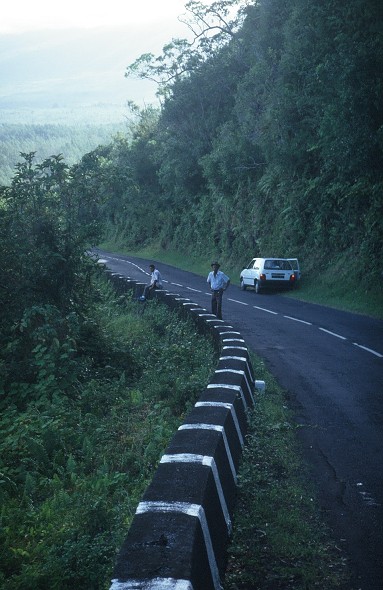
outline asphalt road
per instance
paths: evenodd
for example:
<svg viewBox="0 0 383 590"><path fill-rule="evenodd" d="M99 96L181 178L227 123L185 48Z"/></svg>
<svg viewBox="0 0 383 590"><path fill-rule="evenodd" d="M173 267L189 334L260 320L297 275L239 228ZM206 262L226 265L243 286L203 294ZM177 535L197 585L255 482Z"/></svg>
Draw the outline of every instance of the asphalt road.
<svg viewBox="0 0 383 590"><path fill-rule="evenodd" d="M318 500L325 519L333 531L337 546L348 556L353 573L353 583L349 590L383 590L383 321L296 300L274 293L255 294L253 290L242 291L232 284L224 294L223 317L242 333L248 346L264 360L268 368L287 393L290 405L295 414L303 455L307 462L318 492ZM210 310L210 296L205 278L161 263L156 263L165 281L165 289L186 297ZM116 272L142 282L149 282L148 261L99 251L99 256L107 261L107 266Z"/></svg>

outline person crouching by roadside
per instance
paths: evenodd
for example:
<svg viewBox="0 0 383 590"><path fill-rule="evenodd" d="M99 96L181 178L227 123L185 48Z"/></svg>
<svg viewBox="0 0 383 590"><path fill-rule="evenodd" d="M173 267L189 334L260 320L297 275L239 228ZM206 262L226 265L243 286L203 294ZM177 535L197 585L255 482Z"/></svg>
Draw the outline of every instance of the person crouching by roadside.
<svg viewBox="0 0 383 590"><path fill-rule="evenodd" d="M212 292L211 305L212 314L216 315L218 319L222 319L222 298L223 292L227 289L230 284L230 278L221 271L219 269L221 265L217 262L213 262L211 266L213 270L209 273L207 278L207 282L210 286Z"/></svg>
<svg viewBox="0 0 383 590"><path fill-rule="evenodd" d="M162 279L160 271L156 268L154 264L150 264L149 267L151 280L150 278L150 284L146 285L144 289L143 295L139 299L142 301L149 299L155 289L162 289L163 287Z"/></svg>

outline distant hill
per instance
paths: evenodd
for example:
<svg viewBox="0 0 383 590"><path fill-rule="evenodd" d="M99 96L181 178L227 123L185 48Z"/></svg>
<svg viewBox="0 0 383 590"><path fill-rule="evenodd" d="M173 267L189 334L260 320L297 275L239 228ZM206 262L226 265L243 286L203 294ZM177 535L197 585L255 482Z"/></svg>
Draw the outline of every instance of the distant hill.
<svg viewBox="0 0 383 590"><path fill-rule="evenodd" d="M0 35L0 123L11 123L20 122L31 123L62 122L54 118L64 111L78 119L79 114L84 122L93 120L92 109L108 111L107 122L111 122L110 118L115 108L117 118L121 118L126 102L131 99L140 106L155 101L155 83L124 78L124 74L127 66L144 52L160 52L164 44L177 34L167 32L160 28L151 29L123 28L72 29L67 30L31 32L19 34Z"/></svg>
<svg viewBox="0 0 383 590"><path fill-rule="evenodd" d="M19 34L0 35L0 184L8 184L14 173L14 166L20 159L20 152L36 151L37 162L53 154L63 153L66 163L72 164L100 144L107 144L118 131L126 132L128 115L127 101L132 100L140 106L155 102L156 84L145 81L124 78L126 67L144 52L160 53L164 44L178 34L159 27L150 28L105 28L31 32Z"/></svg>

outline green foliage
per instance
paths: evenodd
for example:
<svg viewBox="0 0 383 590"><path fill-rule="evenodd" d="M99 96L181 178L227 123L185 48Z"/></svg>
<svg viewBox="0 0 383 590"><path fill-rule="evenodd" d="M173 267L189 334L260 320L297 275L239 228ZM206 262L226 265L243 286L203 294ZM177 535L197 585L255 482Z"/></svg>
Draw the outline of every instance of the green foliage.
<svg viewBox="0 0 383 590"><path fill-rule="evenodd" d="M1 399L2 427L0 441L0 502L2 506L1 552L2 576L0 586L12 590L23 588L108 589L116 553L132 519L136 506L156 467L160 457L183 416L209 378L215 362L211 344L197 335L193 325L182 321L168 310L153 302L144 313L129 297L116 300L110 285L98 279L93 283L94 295L88 300L86 317L62 318L54 308L36 308L26 313L17 330L17 347L32 348L30 355L34 361L35 376L27 382L20 378L12 394ZM72 347L69 353L64 344L69 342Z"/></svg>
<svg viewBox="0 0 383 590"><path fill-rule="evenodd" d="M0 411L2 418L0 441L0 502L1 506L0 559L1 563L0 586L10 590L56 588L100 589L108 587L114 560L137 504L172 434L208 379L213 363L212 345L197 335L194 326L185 324L153 302L144 316L138 313L141 309L127 297L116 301L111 286L99 277L103 272L86 254L86 250L98 234L94 220L100 213L107 189L108 177L121 187L121 176L111 177L113 169L105 155L109 148L100 148L71 169L57 155L35 165L34 153L24 154L10 186L1 188L0 241L3 253L0 280Z"/></svg>
<svg viewBox="0 0 383 590"><path fill-rule="evenodd" d="M239 12L235 16L233 2L217 2L208 7L196 2L188 2L186 22L195 35L195 44L171 43L157 59L147 54L134 64L134 74L159 78L163 102L158 121L148 137L138 129L140 151L150 166L150 178L157 178L156 191L148 190L144 175L136 176L135 192L126 191L122 200L112 197L114 216L105 237L131 249L156 245L189 253L191 242L196 255L209 252L237 268L251 256L272 254L298 256L307 268L326 269L329 258L358 257L367 280L376 284L381 280L376 271L382 252L382 181L383 159L382 126L382 13L376 0L367 5L361 0L346 3L273 0L269 2L236 6ZM135 177L135 146L127 144L124 153ZM156 219L157 227L153 228L148 219Z"/></svg>

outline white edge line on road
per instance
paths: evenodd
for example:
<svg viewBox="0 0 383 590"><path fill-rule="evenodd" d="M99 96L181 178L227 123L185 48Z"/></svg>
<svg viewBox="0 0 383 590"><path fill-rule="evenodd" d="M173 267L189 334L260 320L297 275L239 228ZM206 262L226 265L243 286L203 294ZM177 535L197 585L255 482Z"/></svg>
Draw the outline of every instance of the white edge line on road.
<svg viewBox="0 0 383 590"><path fill-rule="evenodd" d="M380 353L369 348L354 342L353 345L380 358L383 358L383 354ZM127 262L133 266L134 266L146 274L150 273L145 272L143 268L136 264L125 260L114 257L105 256L106 259L115 260L123 262ZM320 330L326 333L342 340L347 340L347 338L343 336L323 328L319 327L319 331ZM294 321L308 325L312 325L312 323L289 316L284 315L285 318ZM257 306L253 306L254 309L257 309L273 315L278 315L278 312L275 312L268 309ZM232 299L227 299L232 302L247 306L247 303ZM202 291L188 287L186 287L188 290L200 293L202 293ZM179 287L183 287L183 284L171 283L169 284ZM212 293L204 293L210 296ZM164 282L170 282L165 280L164 280Z"/></svg>
<svg viewBox="0 0 383 590"><path fill-rule="evenodd" d="M320 330L328 334L343 340L347 340L347 338L343 336L336 333L330 331L326 329L319 327L319 331Z"/></svg>
<svg viewBox="0 0 383 590"><path fill-rule="evenodd" d="M234 299L228 298L229 301L243 305L247 306L250 304L243 302L239 301Z"/></svg>
<svg viewBox="0 0 383 590"><path fill-rule="evenodd" d="M383 354L378 353L378 352L371 349L362 345L360 345L354 342L353 344L357 347L362 349L380 358L383 358Z"/></svg>
<svg viewBox="0 0 383 590"><path fill-rule="evenodd" d="M312 323L296 318L290 316L284 315L283 317L287 319L308 325L310 325L311 327Z"/></svg>
<svg viewBox="0 0 383 590"><path fill-rule="evenodd" d="M258 309L274 315L278 315L278 313L267 309L265 308L260 307L256 306L252 306L256 309Z"/></svg>

